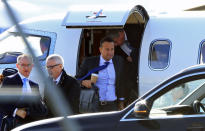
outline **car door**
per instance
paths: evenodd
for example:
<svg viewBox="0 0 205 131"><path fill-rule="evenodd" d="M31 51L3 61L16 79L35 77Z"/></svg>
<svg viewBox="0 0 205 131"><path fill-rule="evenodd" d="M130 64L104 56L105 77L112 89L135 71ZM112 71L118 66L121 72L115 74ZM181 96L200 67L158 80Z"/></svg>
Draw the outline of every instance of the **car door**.
<svg viewBox="0 0 205 131"><path fill-rule="evenodd" d="M163 87L157 89L159 90L154 90L150 92L144 100L138 101L140 102L144 101L146 103L149 113L147 117L136 117L134 111L133 107L120 121L118 125L117 130L126 130L133 131L131 130L148 131L152 130L159 131L171 131L175 130L180 131L186 130L187 131L200 131L205 130L205 113L201 108L199 112L194 111L197 110L193 106L194 101L202 99L205 94L205 79L198 75L199 76L190 76L179 79L174 80L168 83Z"/></svg>

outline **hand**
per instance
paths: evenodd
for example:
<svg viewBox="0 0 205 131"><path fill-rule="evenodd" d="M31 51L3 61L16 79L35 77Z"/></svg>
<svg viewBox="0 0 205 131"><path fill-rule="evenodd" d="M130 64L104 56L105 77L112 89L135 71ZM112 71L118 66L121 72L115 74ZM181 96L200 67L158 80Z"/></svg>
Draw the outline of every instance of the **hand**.
<svg viewBox="0 0 205 131"><path fill-rule="evenodd" d="M82 85L88 88L92 88L91 81L92 80L83 80L82 83Z"/></svg>
<svg viewBox="0 0 205 131"><path fill-rule="evenodd" d="M3 81L4 77L1 73L0 78L0 85Z"/></svg>
<svg viewBox="0 0 205 131"><path fill-rule="evenodd" d="M24 108L19 108L18 110L17 108L16 115L17 115L23 119L25 119L27 113L26 112Z"/></svg>
<svg viewBox="0 0 205 131"><path fill-rule="evenodd" d="M129 56L126 58L128 62L132 62L132 58Z"/></svg>
<svg viewBox="0 0 205 131"><path fill-rule="evenodd" d="M125 108L124 103L124 101L119 101L118 106L118 107L119 110L123 110Z"/></svg>

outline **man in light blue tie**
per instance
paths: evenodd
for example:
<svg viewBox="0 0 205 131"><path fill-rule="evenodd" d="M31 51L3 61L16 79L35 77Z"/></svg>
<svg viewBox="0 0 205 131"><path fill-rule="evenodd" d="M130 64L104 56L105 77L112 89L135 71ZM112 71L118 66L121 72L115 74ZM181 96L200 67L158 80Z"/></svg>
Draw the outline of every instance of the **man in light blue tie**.
<svg viewBox="0 0 205 131"><path fill-rule="evenodd" d="M37 119L46 115L46 108L41 100L38 84L28 79L33 66L33 61L31 56L24 54L19 56L18 55L16 66L18 70L18 72L13 75L4 78L1 89L2 88L8 89L11 91L18 89L22 92L23 96L18 96L14 101L13 99L13 103L9 103L9 105L4 105L0 107L4 109L2 109L5 116L9 116L17 119L17 125L19 125L32 121L37 120ZM27 100L32 100L27 95L33 93L37 93L36 100L37 101L24 101Z"/></svg>
<svg viewBox="0 0 205 131"><path fill-rule="evenodd" d="M124 88L122 85L123 79L121 79L123 75L122 73L124 64L124 62L122 58L118 56L114 56L114 41L110 37L106 37L101 40L99 49L101 54L98 56L90 57L85 59L80 67L76 76L77 79L78 77L81 81L81 85L87 88L92 88L91 77L90 75L84 79L80 79L85 77L87 73L94 69L98 69L98 67L105 67L107 68L102 68L99 70L97 70L93 73L98 73L98 78L96 84L98 88L99 94L99 111L109 111L120 110L124 108Z"/></svg>

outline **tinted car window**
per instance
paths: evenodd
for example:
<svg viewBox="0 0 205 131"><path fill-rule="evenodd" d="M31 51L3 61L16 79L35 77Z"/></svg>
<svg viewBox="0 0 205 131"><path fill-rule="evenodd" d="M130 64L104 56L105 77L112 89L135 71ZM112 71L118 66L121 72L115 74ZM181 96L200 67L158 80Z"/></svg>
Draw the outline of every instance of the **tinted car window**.
<svg viewBox="0 0 205 131"><path fill-rule="evenodd" d="M205 95L200 102L205 108ZM200 112L204 112L203 111L200 107Z"/></svg>
<svg viewBox="0 0 205 131"><path fill-rule="evenodd" d="M202 42L200 50L200 63L205 63L205 42Z"/></svg>
<svg viewBox="0 0 205 131"><path fill-rule="evenodd" d="M201 79L199 80L195 80L183 83L176 86L164 94L157 98L153 101L153 105L151 111L151 115L153 112L153 114L157 112L155 111L160 111L157 114L161 111L160 109L168 107L177 105L178 104L184 99L189 99L189 95L196 91L196 90L200 89L200 87L204 86L205 82L205 79ZM190 99L193 99L193 97L190 97ZM194 94L197 95L199 94ZM193 101L195 100L190 100Z"/></svg>
<svg viewBox="0 0 205 131"><path fill-rule="evenodd" d="M170 42L163 40L159 40L161 41L156 41L151 44L150 53L150 58L149 63L151 68L156 69L166 69L164 68L168 67L169 62L170 46Z"/></svg>

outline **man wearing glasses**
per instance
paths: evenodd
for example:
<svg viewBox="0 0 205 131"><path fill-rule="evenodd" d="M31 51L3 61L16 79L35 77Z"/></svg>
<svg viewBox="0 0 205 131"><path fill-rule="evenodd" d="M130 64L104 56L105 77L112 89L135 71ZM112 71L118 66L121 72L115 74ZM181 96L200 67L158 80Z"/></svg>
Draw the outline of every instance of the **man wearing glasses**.
<svg viewBox="0 0 205 131"><path fill-rule="evenodd" d="M18 70L18 72L17 73L4 78L1 88L6 90L12 93L16 91L18 91L17 98L16 96L14 100L11 100L12 102L1 105L1 111L2 109L4 115L8 117L16 120L16 124L17 126L23 124L39 119L39 118L44 116L47 112L46 107L42 101L40 96L38 84L28 79L31 71L33 67L33 59L29 55L23 54L19 56L18 55L16 66ZM34 97L30 97L33 96L34 94ZM31 99L34 98L36 99Z"/></svg>
<svg viewBox="0 0 205 131"><path fill-rule="evenodd" d="M77 80L74 78L68 75L64 69L64 62L63 58L59 55L55 54L48 56L46 60L46 67L48 71L49 75L53 81L62 92L62 93L66 99L66 100L71 107L72 110L74 114L75 114L79 113L79 104L80 90L80 86ZM44 94L45 102L48 106L48 108L51 103L52 105L52 102L48 100L47 90L49 90L49 87L45 89ZM49 110L48 117L52 117L53 115Z"/></svg>

